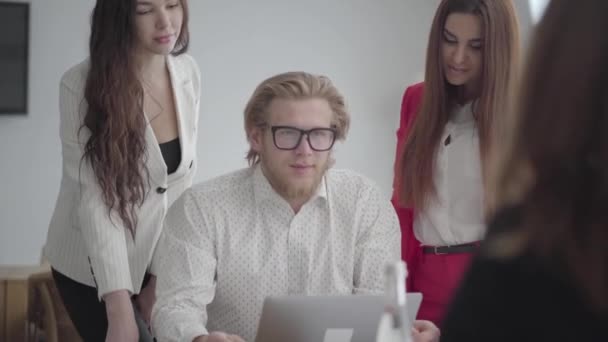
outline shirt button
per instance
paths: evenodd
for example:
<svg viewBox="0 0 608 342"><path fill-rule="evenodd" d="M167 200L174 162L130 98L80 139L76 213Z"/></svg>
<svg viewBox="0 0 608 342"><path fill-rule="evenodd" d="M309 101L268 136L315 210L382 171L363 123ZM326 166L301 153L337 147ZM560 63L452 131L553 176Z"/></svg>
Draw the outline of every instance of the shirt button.
<svg viewBox="0 0 608 342"><path fill-rule="evenodd" d="M163 187L158 187L156 190L156 191L158 194L162 194L166 192L167 189Z"/></svg>

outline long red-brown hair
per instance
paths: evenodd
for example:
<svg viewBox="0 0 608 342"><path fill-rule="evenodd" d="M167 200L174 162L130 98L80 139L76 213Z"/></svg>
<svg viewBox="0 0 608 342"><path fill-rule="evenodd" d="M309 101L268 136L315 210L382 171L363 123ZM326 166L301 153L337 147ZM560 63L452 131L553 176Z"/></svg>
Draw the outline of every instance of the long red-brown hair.
<svg viewBox="0 0 608 342"><path fill-rule="evenodd" d="M447 17L453 13L463 13L476 15L480 18L483 31L482 56L482 67L479 97L474 102L473 109L480 138L480 153L483 167L494 134L500 118L508 107L519 59L519 30L514 8L510 0L443 0L438 7L432 25L428 44L423 97L420 107L404 144L401 148L397 162L395 186L400 204L422 210L436 193L434 182L435 161L439 144L444 128L457 101L459 87L451 85L445 80L441 49L442 35Z"/></svg>
<svg viewBox="0 0 608 342"><path fill-rule="evenodd" d="M90 163L102 193L102 198L108 209L108 216L114 209L125 227L134 235L137 224L137 210L142 204L149 188L146 161L147 148L145 138L147 122L143 110L143 89L138 75L134 49L136 42L134 19L137 0L97 0L92 16L90 40L89 44L90 66L85 87L85 99L88 107L81 129L87 129L90 133L82 160ZM183 26L172 55L184 53L187 49L189 39L187 1L181 0L184 12Z"/></svg>

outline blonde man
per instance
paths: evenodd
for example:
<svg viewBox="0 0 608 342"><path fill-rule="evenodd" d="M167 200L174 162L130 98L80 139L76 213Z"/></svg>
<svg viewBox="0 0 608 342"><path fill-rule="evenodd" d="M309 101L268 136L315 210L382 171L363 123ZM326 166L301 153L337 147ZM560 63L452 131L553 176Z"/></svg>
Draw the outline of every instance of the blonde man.
<svg viewBox="0 0 608 342"><path fill-rule="evenodd" d="M159 341L254 341L263 301L267 296L376 293L382 293L384 286L382 270L387 262L398 260L400 256L400 234L397 218L391 204L369 180L351 171L331 169L334 141L345 139L351 121L342 96L328 78L301 72L291 72L268 78L257 87L245 109L245 128L250 147L247 157L251 167L209 181L194 187L178 200L168 213L165 229L155 258L163 272L158 277L157 303L153 311L153 327Z"/></svg>

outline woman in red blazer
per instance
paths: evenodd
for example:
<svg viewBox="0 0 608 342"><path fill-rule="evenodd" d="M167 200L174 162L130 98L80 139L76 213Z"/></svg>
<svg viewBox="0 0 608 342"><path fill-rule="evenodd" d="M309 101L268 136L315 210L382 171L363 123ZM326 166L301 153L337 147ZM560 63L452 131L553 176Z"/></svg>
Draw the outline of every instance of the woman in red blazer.
<svg viewBox="0 0 608 342"><path fill-rule="evenodd" d="M511 0L443 0L439 6L432 25L429 39L424 83L416 84L407 88L402 101L400 126L397 132L397 152L393 195L392 199L399 217L402 231L402 256L408 266L408 292L423 292L423 302L418 317L439 324L452 293L485 231L484 212L488 204L484 202L484 167L499 119L508 107L519 51L518 24Z"/></svg>

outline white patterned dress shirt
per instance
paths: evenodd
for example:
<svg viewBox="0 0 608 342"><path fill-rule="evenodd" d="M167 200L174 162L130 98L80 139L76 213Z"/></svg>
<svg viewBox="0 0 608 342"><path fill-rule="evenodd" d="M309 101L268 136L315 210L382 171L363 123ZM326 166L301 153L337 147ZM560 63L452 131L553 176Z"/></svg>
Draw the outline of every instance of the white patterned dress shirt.
<svg viewBox="0 0 608 342"><path fill-rule="evenodd" d="M384 270L386 263L400 260L400 232L396 215L390 203L369 180L351 171L329 169L316 193L296 215L287 202L275 192L263 174L260 167L256 166L238 171L195 186L184 194L170 209L165 222L165 227L155 255L155 262L158 266L157 299L152 316L152 325L158 341L189 341L198 336L217 330L241 336L247 341L254 341L264 299L268 296L295 295L382 294L384 289Z"/></svg>

